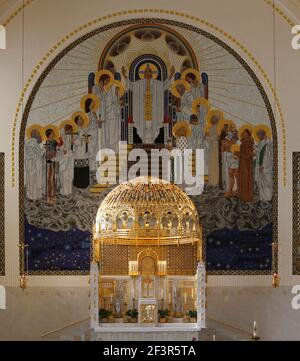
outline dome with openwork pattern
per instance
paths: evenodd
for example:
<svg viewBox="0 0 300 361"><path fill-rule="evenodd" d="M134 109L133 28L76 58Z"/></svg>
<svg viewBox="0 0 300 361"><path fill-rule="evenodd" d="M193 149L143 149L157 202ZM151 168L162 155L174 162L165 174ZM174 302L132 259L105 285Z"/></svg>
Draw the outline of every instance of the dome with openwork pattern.
<svg viewBox="0 0 300 361"><path fill-rule="evenodd" d="M107 244L130 245L147 245L155 246L188 244L199 242L200 238L201 230L199 223L199 216L196 207L189 197L177 186L168 182L154 178L148 177L140 177L136 179L122 184L111 191L101 204L97 214L96 224L94 228L94 239Z"/></svg>

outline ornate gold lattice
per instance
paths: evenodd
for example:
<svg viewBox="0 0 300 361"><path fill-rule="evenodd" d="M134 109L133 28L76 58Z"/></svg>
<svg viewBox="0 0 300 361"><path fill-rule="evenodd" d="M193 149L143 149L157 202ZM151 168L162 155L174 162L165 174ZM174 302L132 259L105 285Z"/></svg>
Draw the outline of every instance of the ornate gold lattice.
<svg viewBox="0 0 300 361"><path fill-rule="evenodd" d="M197 245L182 245L180 246L171 246L151 247L151 250L157 254L159 260L167 260L167 275L184 275L193 276L196 274L197 264ZM128 267L129 261L136 261L140 253L149 249L148 247L136 246L101 245L101 275L128 275L129 270Z"/></svg>
<svg viewBox="0 0 300 361"><path fill-rule="evenodd" d="M195 275L197 267L197 249L196 245L184 245L179 247L175 246L168 246L168 260L167 265L168 275Z"/></svg>
<svg viewBox="0 0 300 361"><path fill-rule="evenodd" d="M154 246L192 244L199 242L202 244L198 212L195 206L189 197L177 186L168 182L150 177L140 177L136 179L122 184L115 188L103 201L98 211L94 233L94 240L102 243L124 245L141 245Z"/></svg>
<svg viewBox="0 0 300 361"><path fill-rule="evenodd" d="M128 275L129 271L128 267L129 251L129 246L107 245L101 245L101 253L100 274L105 275Z"/></svg>

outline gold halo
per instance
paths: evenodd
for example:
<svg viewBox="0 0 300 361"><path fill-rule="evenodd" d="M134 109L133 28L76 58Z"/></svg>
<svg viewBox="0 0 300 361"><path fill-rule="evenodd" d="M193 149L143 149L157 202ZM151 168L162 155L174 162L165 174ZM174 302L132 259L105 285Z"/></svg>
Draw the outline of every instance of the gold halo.
<svg viewBox="0 0 300 361"><path fill-rule="evenodd" d="M251 125L246 124L244 125L243 126L239 128L238 133L239 139L241 139L242 134L247 128L251 133L252 136L253 134L253 126Z"/></svg>
<svg viewBox="0 0 300 361"><path fill-rule="evenodd" d="M178 135L178 130L184 128L184 129L186 132L186 133L185 137L188 138L192 135L192 131L191 127L189 123L185 121L180 121L176 123L173 128L173 134L175 138L178 138L182 135Z"/></svg>
<svg viewBox="0 0 300 361"><path fill-rule="evenodd" d="M122 82L117 80L114 80L114 84L118 89L118 93L120 99L125 93L125 88Z"/></svg>
<svg viewBox="0 0 300 361"><path fill-rule="evenodd" d="M92 99L93 100L95 104L93 108L92 109L93 111L97 111L99 109L100 105L100 100L96 95L92 94L86 94L85 96L81 98L80 104L81 108L85 111L85 106L86 102L88 99Z"/></svg>
<svg viewBox="0 0 300 361"><path fill-rule="evenodd" d="M145 74L141 74L140 72L145 70L148 64L149 66L150 64L150 67L152 71L153 72L157 72L152 75L153 80L158 78L158 70L156 66L154 64L150 63L146 63L142 65L139 69L139 73L140 79L144 79L145 78Z"/></svg>
<svg viewBox="0 0 300 361"><path fill-rule="evenodd" d="M72 120L66 120L62 122L59 127L60 130L65 129L63 128L67 125L70 125L73 129L73 133L77 133L78 131L78 127L76 123Z"/></svg>
<svg viewBox="0 0 300 361"><path fill-rule="evenodd" d="M95 76L95 84L99 84L100 77L103 75L108 75L110 78L110 82L106 85L105 90L107 93L110 90L114 82L114 77L113 73L107 70L100 70L102 71L98 71Z"/></svg>
<svg viewBox="0 0 300 361"><path fill-rule="evenodd" d="M77 116L81 116L83 118L84 122L82 128L87 128L89 125L89 118L87 114L85 112L81 111L78 111L74 113L73 114L71 118L71 119L76 125L75 119Z"/></svg>
<svg viewBox="0 0 300 361"><path fill-rule="evenodd" d="M201 76L199 72L199 71L196 70L192 68L190 68L186 70L182 73L181 78L182 80L186 81L186 76L189 74L193 74L195 75L197 80L199 81L201 80Z"/></svg>
<svg viewBox="0 0 300 361"><path fill-rule="evenodd" d="M190 86L188 82L184 80L180 79L176 81L172 84L171 91L172 93L175 97L180 99L181 97L176 88L179 85L184 85L186 90L186 91L190 91Z"/></svg>
<svg viewBox="0 0 300 361"><path fill-rule="evenodd" d="M45 136L46 138L46 131L49 129L53 130L55 135L55 140L57 140L58 139L60 135L59 128L56 126L52 124L48 125L44 127Z"/></svg>
<svg viewBox="0 0 300 361"><path fill-rule="evenodd" d="M226 119L222 119L219 123L217 129L218 135L220 135L222 130L225 125L234 125L232 126L236 127L236 124L231 120Z"/></svg>
<svg viewBox="0 0 300 361"><path fill-rule="evenodd" d="M266 125L261 124L256 126L255 126L253 130L253 136L256 142L259 142L259 140L257 136L257 132L260 130L264 130L265 131L268 138L271 139L272 137L272 132L270 128Z"/></svg>
<svg viewBox="0 0 300 361"><path fill-rule="evenodd" d="M205 107L208 112L210 108L210 103L207 99L200 97L201 98L197 98L193 101L192 106L192 110L193 114L197 114L198 113L197 109L197 105L198 106L200 105Z"/></svg>
<svg viewBox="0 0 300 361"><path fill-rule="evenodd" d="M224 118L224 114L221 110L215 109L211 109L213 110L210 110L206 116L206 120L207 124L210 124L211 126L211 118L216 115L220 117L220 121L222 121Z"/></svg>
<svg viewBox="0 0 300 361"><path fill-rule="evenodd" d="M230 149L231 154L232 153L236 152L240 152L240 145L238 144L233 144Z"/></svg>
<svg viewBox="0 0 300 361"><path fill-rule="evenodd" d="M45 129L44 127L40 125L34 124L27 128L26 132L27 138L28 139L32 138L31 137L31 134L32 130L37 130L39 133L41 137L43 142L46 140Z"/></svg>

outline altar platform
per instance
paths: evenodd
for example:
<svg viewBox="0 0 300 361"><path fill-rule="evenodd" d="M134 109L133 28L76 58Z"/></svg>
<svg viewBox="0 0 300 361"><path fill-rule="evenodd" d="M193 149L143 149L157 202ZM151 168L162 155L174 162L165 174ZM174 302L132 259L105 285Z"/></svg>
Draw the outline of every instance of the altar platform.
<svg viewBox="0 0 300 361"><path fill-rule="evenodd" d="M175 323L169 323L147 324L142 324L122 323L102 324L94 329L95 333L105 333L109 332L114 333L126 333L131 332L140 333L175 332L197 332L202 329L195 323L179 323L173 322Z"/></svg>
<svg viewBox="0 0 300 361"><path fill-rule="evenodd" d="M217 341L251 341L251 333L233 327L216 321L209 318L207 318L207 328L200 331L196 331L191 329L182 331L176 330L169 330L164 327L166 325L159 325L159 327L155 327L155 332L147 332L147 328L143 327L143 332L138 332L134 329L127 328L125 332L123 327L120 328L120 324L115 324L115 327L111 332L109 324L102 328L100 332L96 332L90 329L89 320L83 321L70 326L62 327L62 329L51 332L51 331L42 336L40 340L46 341L131 341L192 341L193 339L197 341L213 341L214 339ZM192 324L187 324L187 326L192 326Z"/></svg>

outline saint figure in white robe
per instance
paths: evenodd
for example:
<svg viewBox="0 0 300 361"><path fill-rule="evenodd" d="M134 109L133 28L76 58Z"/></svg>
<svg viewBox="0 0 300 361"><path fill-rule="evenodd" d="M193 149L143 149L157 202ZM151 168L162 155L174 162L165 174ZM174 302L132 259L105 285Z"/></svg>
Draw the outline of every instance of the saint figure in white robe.
<svg viewBox="0 0 300 361"><path fill-rule="evenodd" d="M45 149L42 144L42 139L40 135L37 130L33 130L31 134L31 138L26 141L25 146L25 180L26 194L29 199L35 201L42 199L44 179L45 175L43 171L43 164L45 161Z"/></svg>
<svg viewBox="0 0 300 361"><path fill-rule="evenodd" d="M273 194L273 145L271 141L267 136L265 130L260 130L256 133L260 141L257 146L255 176L259 191L259 196L261 201L271 201Z"/></svg>
<svg viewBox="0 0 300 361"><path fill-rule="evenodd" d="M70 125L66 125L64 129L61 130L61 136L63 143L60 154L59 165L60 189L60 194L66 196L72 194L73 187L74 173L74 155L73 146L74 148L73 141L73 130Z"/></svg>
<svg viewBox="0 0 300 361"><path fill-rule="evenodd" d="M105 85L105 80L103 81L101 80L101 76L99 84L93 87L93 94L99 97L100 101L100 106L99 117L101 121L101 148L111 149L117 153L119 148L119 144L121 137L120 133L121 131L121 109L119 97L118 93L118 89L116 86L112 85L108 91L106 90ZM104 79L106 79L104 74Z"/></svg>

